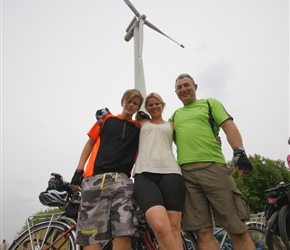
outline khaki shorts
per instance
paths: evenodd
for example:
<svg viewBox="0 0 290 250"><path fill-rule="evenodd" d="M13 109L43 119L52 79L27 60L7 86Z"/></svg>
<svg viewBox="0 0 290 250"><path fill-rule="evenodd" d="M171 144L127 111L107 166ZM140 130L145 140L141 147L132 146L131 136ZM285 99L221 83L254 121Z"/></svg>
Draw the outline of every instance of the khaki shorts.
<svg viewBox="0 0 290 250"><path fill-rule="evenodd" d="M181 166L186 188L186 192L182 223L182 228L185 230L198 230L204 228L213 226L212 215L214 216L215 226L224 227L229 233L238 234L246 232L248 228L245 223L245 220L248 220L250 216L249 208L242 198L241 193L237 188L230 171L225 164L213 163L194 163L192 164L185 164Z"/></svg>
<svg viewBox="0 0 290 250"><path fill-rule="evenodd" d="M111 239L113 237L137 235L137 220L133 205L133 182L126 174L120 173L106 173L92 176L84 179L81 186L82 196L78 214L76 243L85 246L95 244Z"/></svg>

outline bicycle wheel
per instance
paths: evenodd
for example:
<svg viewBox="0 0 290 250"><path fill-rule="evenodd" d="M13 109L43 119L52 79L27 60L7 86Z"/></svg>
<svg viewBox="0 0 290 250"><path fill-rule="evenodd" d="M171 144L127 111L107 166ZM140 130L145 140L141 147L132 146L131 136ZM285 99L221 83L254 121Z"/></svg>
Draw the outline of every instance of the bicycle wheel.
<svg viewBox="0 0 290 250"><path fill-rule="evenodd" d="M280 235L278 226L278 222L279 212L274 212L276 213L273 213L268 222L266 228L265 236L265 240L269 250L286 250L286 248L283 243L280 239Z"/></svg>
<svg viewBox="0 0 290 250"><path fill-rule="evenodd" d="M265 234L265 230L255 227L249 227L248 232L249 235L253 241L255 245L257 250L260 250L267 249L266 239Z"/></svg>
<svg viewBox="0 0 290 250"><path fill-rule="evenodd" d="M46 221L38 224L27 230L15 239L9 248L9 250L32 250L30 249L37 250L47 250L45 249L54 250L62 249L73 250L80 250L79 246L75 244L75 232L71 231L66 234L63 234L71 228L67 224L60 222L56 221L52 222ZM61 239L59 240L56 242L57 239Z"/></svg>
<svg viewBox="0 0 290 250"><path fill-rule="evenodd" d="M279 212L278 222L280 235L283 242L287 249L290 249L289 241L290 239L290 204L283 206Z"/></svg>

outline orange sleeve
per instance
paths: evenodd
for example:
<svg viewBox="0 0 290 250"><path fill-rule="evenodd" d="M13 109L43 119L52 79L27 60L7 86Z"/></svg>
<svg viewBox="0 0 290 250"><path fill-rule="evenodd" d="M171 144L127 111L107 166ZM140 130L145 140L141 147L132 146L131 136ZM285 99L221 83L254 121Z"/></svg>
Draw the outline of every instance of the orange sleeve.
<svg viewBox="0 0 290 250"><path fill-rule="evenodd" d="M96 141L97 141L98 138L101 130L100 127L99 123L97 121L89 131L87 134L88 136Z"/></svg>

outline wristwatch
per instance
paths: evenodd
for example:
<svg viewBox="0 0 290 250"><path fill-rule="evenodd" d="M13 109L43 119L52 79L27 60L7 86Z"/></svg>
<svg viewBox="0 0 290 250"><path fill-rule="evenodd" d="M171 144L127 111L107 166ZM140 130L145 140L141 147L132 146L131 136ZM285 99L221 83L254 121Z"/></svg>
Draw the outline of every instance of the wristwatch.
<svg viewBox="0 0 290 250"><path fill-rule="evenodd" d="M234 149L234 151L239 151L237 150L245 151L244 147L240 146L239 147Z"/></svg>

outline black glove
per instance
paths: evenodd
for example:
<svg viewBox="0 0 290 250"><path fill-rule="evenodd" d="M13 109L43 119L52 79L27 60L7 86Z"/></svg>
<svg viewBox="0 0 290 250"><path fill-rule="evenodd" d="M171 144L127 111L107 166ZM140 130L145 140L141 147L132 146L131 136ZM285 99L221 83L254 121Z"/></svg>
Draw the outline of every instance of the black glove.
<svg viewBox="0 0 290 250"><path fill-rule="evenodd" d="M231 162L231 166L238 166L239 170L243 170L245 174L246 173L250 173L252 170L252 166L244 150L240 149L236 149L238 150L234 150L234 155Z"/></svg>
<svg viewBox="0 0 290 250"><path fill-rule="evenodd" d="M142 119L146 119L150 120L151 119L149 115L146 113L142 111L138 111L136 115L136 118L138 116L142 118L141 121Z"/></svg>
<svg viewBox="0 0 290 250"><path fill-rule="evenodd" d="M83 175L84 171L82 170L76 170L73 176L71 181L71 185L80 186L81 186L82 181L83 179Z"/></svg>

